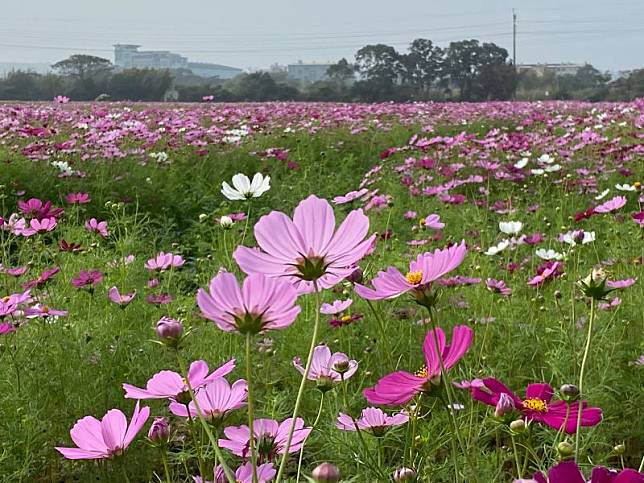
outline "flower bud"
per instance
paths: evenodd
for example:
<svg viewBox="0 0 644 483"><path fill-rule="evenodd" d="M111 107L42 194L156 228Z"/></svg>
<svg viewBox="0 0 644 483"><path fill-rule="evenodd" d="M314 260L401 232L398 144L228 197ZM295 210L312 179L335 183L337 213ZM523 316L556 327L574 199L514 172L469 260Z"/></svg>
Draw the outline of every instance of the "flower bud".
<svg viewBox="0 0 644 483"><path fill-rule="evenodd" d="M154 419L148 433L148 438L153 442L165 442L169 439L170 433L168 422L166 418L162 417L158 417Z"/></svg>
<svg viewBox="0 0 644 483"><path fill-rule="evenodd" d="M513 411L514 407L515 407L513 399L506 393L501 393L495 409L494 416L496 418L501 418L505 415Z"/></svg>
<svg viewBox="0 0 644 483"><path fill-rule="evenodd" d="M615 446L614 446L613 450L616 455L623 455L625 452L626 448L624 444L619 444Z"/></svg>
<svg viewBox="0 0 644 483"><path fill-rule="evenodd" d="M613 290L606 287L606 283L607 277L602 268L594 268L590 274L582 280L577 283L585 296L598 300L602 300Z"/></svg>
<svg viewBox="0 0 644 483"><path fill-rule="evenodd" d="M526 424L524 420L522 419L518 419L513 421L509 424L510 429L514 432L516 433L520 433L524 432L526 428Z"/></svg>
<svg viewBox="0 0 644 483"><path fill-rule="evenodd" d="M227 216L222 216L220 219L220 226L225 229L229 229L234 223L234 222L231 217Z"/></svg>
<svg viewBox="0 0 644 483"><path fill-rule="evenodd" d="M557 451L559 455L562 459L566 459L571 457L574 453L574 446L570 443L566 441L561 441L557 446Z"/></svg>
<svg viewBox="0 0 644 483"><path fill-rule="evenodd" d="M572 384L565 384L560 387L560 393L563 399L567 402L575 401L579 395L579 390L577 386Z"/></svg>
<svg viewBox="0 0 644 483"><path fill-rule="evenodd" d="M328 462L324 462L316 467L313 471L312 474L313 481L317 483L336 483L340 481L341 477L339 469L334 465Z"/></svg>
<svg viewBox="0 0 644 483"><path fill-rule="evenodd" d="M203 213L199 215L199 221L203 223L203 222L207 220L208 216L208 215Z"/></svg>
<svg viewBox="0 0 644 483"><path fill-rule="evenodd" d="M410 468L405 467L401 467L394 472L393 479L395 483L400 483L411 482L416 480L417 475L416 471Z"/></svg>
<svg viewBox="0 0 644 483"><path fill-rule="evenodd" d="M554 295L555 299L559 300L562 299L563 295L562 295L561 291L557 290L555 290Z"/></svg>
<svg viewBox="0 0 644 483"><path fill-rule="evenodd" d="M350 367L350 362L347 356L344 357L339 359L334 362L333 367L332 367L334 371L340 374L344 374L348 371Z"/></svg>
<svg viewBox="0 0 644 483"><path fill-rule="evenodd" d="M361 282L363 278L363 274L362 269L358 267L348 276L347 275L346 280L352 283L359 283Z"/></svg>
<svg viewBox="0 0 644 483"><path fill-rule="evenodd" d="M155 329L158 336L162 342L172 344L176 343L181 337L183 333L183 326L180 321L166 317L162 317L157 323Z"/></svg>

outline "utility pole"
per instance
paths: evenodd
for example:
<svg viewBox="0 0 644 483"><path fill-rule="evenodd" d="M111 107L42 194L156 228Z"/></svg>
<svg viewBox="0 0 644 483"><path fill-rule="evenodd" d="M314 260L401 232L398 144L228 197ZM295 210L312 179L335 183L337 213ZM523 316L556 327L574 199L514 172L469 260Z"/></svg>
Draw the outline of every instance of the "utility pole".
<svg viewBox="0 0 644 483"><path fill-rule="evenodd" d="M516 56L516 24L517 16L515 11L514 8L512 11L513 15L513 63L515 71L516 72L517 71Z"/></svg>

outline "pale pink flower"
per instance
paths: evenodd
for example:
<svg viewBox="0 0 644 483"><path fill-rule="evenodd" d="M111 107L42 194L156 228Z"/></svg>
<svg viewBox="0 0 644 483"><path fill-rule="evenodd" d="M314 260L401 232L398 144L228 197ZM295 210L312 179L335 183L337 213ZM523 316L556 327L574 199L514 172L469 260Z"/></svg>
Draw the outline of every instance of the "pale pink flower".
<svg viewBox="0 0 644 483"><path fill-rule="evenodd" d="M104 238L108 237L109 235L108 229L106 220L98 222L96 218L92 218L85 223L85 227L89 232L93 232L98 234Z"/></svg>
<svg viewBox="0 0 644 483"><path fill-rule="evenodd" d="M114 286L109 289L108 294L110 300L115 303L122 306L126 306L133 300L136 295L136 289L133 293L121 294L116 286Z"/></svg>
<svg viewBox="0 0 644 483"><path fill-rule="evenodd" d="M163 271L168 269L172 267L179 268L185 264L185 260L179 255L175 255L171 253L166 253L162 251L154 258L148 260L145 265L145 268L150 271Z"/></svg>
<svg viewBox="0 0 644 483"><path fill-rule="evenodd" d="M370 432L376 436L382 436L390 427L405 424L409 419L409 415L403 412L390 416L380 409L373 407L369 407L362 410L360 419L355 419L348 415L343 413L339 413L337 420L336 428L346 431L355 431L357 430Z"/></svg>

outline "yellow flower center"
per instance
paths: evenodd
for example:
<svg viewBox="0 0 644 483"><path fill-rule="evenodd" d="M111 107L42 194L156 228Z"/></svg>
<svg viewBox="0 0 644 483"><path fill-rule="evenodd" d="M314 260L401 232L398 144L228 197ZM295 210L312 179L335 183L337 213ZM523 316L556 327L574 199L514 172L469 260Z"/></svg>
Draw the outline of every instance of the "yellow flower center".
<svg viewBox="0 0 644 483"><path fill-rule="evenodd" d="M426 223L426 219L424 218L420 218L418 222L420 226L424 226Z"/></svg>
<svg viewBox="0 0 644 483"><path fill-rule="evenodd" d="M426 366L424 364L420 369L415 372L415 374L417 377L426 378L428 377L428 370Z"/></svg>
<svg viewBox="0 0 644 483"><path fill-rule="evenodd" d="M548 408L547 404L544 400L537 398L531 398L523 401L524 408L529 409L536 412L543 413L547 412Z"/></svg>
<svg viewBox="0 0 644 483"><path fill-rule="evenodd" d="M407 281L411 284L416 285L420 283L422 279L423 275L422 271L415 271L411 272L408 272L405 277Z"/></svg>
<svg viewBox="0 0 644 483"><path fill-rule="evenodd" d="M349 315L346 315L342 316L340 320L343 322L347 322L351 321L351 316Z"/></svg>
<svg viewBox="0 0 644 483"><path fill-rule="evenodd" d="M41 309L42 312L45 313L49 313L49 308L46 306L42 306Z"/></svg>
<svg viewBox="0 0 644 483"><path fill-rule="evenodd" d="M641 187L641 183L638 181L633 184L633 185L636 189L640 189Z"/></svg>
<svg viewBox="0 0 644 483"><path fill-rule="evenodd" d="M5 303L9 301L10 297L11 296L6 296L1 299L3 303L4 302Z"/></svg>

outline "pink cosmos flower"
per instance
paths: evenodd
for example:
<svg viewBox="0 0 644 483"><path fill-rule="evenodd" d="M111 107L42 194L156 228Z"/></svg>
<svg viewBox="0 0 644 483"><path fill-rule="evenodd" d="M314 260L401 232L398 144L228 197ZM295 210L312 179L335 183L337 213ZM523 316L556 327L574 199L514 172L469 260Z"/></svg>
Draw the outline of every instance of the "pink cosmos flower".
<svg viewBox="0 0 644 483"><path fill-rule="evenodd" d="M267 277L259 273L250 275L245 279L241 289L234 274L222 272L211 280L208 292L200 288L197 294L197 303L204 317L214 322L221 329L228 332L235 331L242 333L256 333L274 329L282 329L291 325L301 311L300 307L296 305L297 293L294 287L286 281Z"/></svg>
<svg viewBox="0 0 644 483"><path fill-rule="evenodd" d="M74 448L58 447L54 448L68 459L104 459L119 455L127 448L144 425L149 416L150 408L145 406L141 411L137 402L130 424L128 425L125 414L117 409L110 409L100 421L92 416L87 416L77 421L70 433L72 441L78 446Z"/></svg>
<svg viewBox="0 0 644 483"><path fill-rule="evenodd" d="M26 201L19 200L17 203L19 209L27 218L35 218L39 220L46 218L58 218L63 214L64 210L61 208L53 208L51 200L44 202L39 199L33 198Z"/></svg>
<svg viewBox="0 0 644 483"><path fill-rule="evenodd" d="M31 280L20 285L26 290L42 286L48 282L53 276L60 272L60 267L54 267L49 269L45 269L37 279Z"/></svg>
<svg viewBox="0 0 644 483"><path fill-rule="evenodd" d="M246 403L248 388L247 384L245 380L238 380L231 386L222 376L208 383L197 391L196 398L203 416L216 420L221 420L231 411L243 407ZM169 409L174 415L182 417L188 417L188 409L191 417L197 417L198 413L193 401L187 405L177 402L171 402Z"/></svg>
<svg viewBox="0 0 644 483"><path fill-rule="evenodd" d="M415 261L410 264L409 272L404 277L399 270L391 266L385 271L380 271L372 281L373 289L356 283L355 289L359 296L368 300L376 300L394 298L409 291L413 292L417 300L421 300L427 296L426 292L430 287L431 283L437 280L460 265L464 258L467 250L464 240L458 245L454 245L448 248L420 254Z"/></svg>
<svg viewBox="0 0 644 483"><path fill-rule="evenodd" d="M266 419L256 419L253 424L254 439L257 443L258 461L263 462L272 460L278 455L283 455L285 451L288 435L293 419L289 418L280 423L276 420ZM250 431L247 425L236 427L230 426L224 429L224 434L227 439L218 439L219 446L230 450L233 454L245 458L249 457L249 447ZM295 422L295 428L288 453L297 453L300 449L313 428L304 426L303 418L297 418Z"/></svg>
<svg viewBox="0 0 644 483"><path fill-rule="evenodd" d="M629 287L635 284L637 278L629 278L629 279L610 281L609 279L606 283L607 288L617 289L621 289Z"/></svg>
<svg viewBox="0 0 644 483"><path fill-rule="evenodd" d="M8 268L2 267L1 263L0 265L0 272L6 273L7 275L15 277L19 277L26 273L28 271L28 267L26 266L12 268Z"/></svg>
<svg viewBox="0 0 644 483"><path fill-rule="evenodd" d="M644 211L640 211L640 212L632 214L632 219L638 224L643 227L644 227Z"/></svg>
<svg viewBox="0 0 644 483"><path fill-rule="evenodd" d="M455 277L443 278L439 279L436 281L439 285L447 287L452 287L472 285L481 283L481 279L474 277L463 277L465 276L453 276Z"/></svg>
<svg viewBox="0 0 644 483"><path fill-rule="evenodd" d="M109 233L106 220L98 222L96 218L92 218L87 221L84 225L87 231L96 233L100 235L101 237L105 238L109 236Z"/></svg>
<svg viewBox="0 0 644 483"><path fill-rule="evenodd" d="M390 416L378 408L373 407L369 407L362 410L361 417L355 420L350 416L343 413L339 413L337 420L336 428L345 431L356 431L356 427L361 431L366 431L371 433L376 436L382 436L390 427L404 424L409 420L409 416L403 412Z"/></svg>
<svg viewBox="0 0 644 483"><path fill-rule="evenodd" d="M0 322L0 335L6 335L12 333L16 331L16 327L15 326L11 324L6 322L2 322L1 324Z"/></svg>
<svg viewBox="0 0 644 483"><path fill-rule="evenodd" d="M332 199L335 204L345 204L360 198L367 194L369 190L367 188L363 188L356 191L350 191L345 195L341 196L337 196Z"/></svg>
<svg viewBox="0 0 644 483"><path fill-rule="evenodd" d="M598 304L598 308L601 310L612 310L616 308L620 305L621 305L622 300L618 297L614 297L608 302L603 302Z"/></svg>
<svg viewBox="0 0 644 483"><path fill-rule="evenodd" d="M265 463L260 465L256 469L257 479L258 483L268 483L274 478L277 472L273 467L272 463ZM235 471L235 479L236 483L253 483L253 468L251 462L246 462ZM220 465L215 468L214 480L212 482L202 480L202 478L198 476L194 476L193 479L195 483L228 483L228 479L226 477L223 469Z"/></svg>
<svg viewBox="0 0 644 483"><path fill-rule="evenodd" d="M440 216L437 214L430 214L430 215L426 217L424 221L424 225L426 228L435 229L441 229L445 227L444 223L440 221Z"/></svg>
<svg viewBox="0 0 644 483"><path fill-rule="evenodd" d="M53 102L57 104L65 104L69 102L70 101L69 97L61 95L58 95L53 98Z"/></svg>
<svg viewBox="0 0 644 483"><path fill-rule="evenodd" d="M10 215L9 219L3 219L0 225L0 229L4 231L8 231L14 235L21 236L23 231L26 227L26 222L25 218L21 218L15 213Z"/></svg>
<svg viewBox="0 0 644 483"><path fill-rule="evenodd" d="M163 399L168 398L172 400L189 400L188 390L188 386L181 374L168 370L164 370L157 373L147 382L145 390L126 383L122 385L125 392L125 398L138 399ZM202 360L192 362L188 370L187 379L193 390L197 391L203 386L209 383L225 376L234 370L235 366L235 359L232 359L215 370L212 374L208 375L209 368L206 362Z"/></svg>
<svg viewBox="0 0 644 483"><path fill-rule="evenodd" d="M70 193L65 196L65 201L70 204L88 204L91 200L90 196L86 193L79 192L77 193Z"/></svg>
<svg viewBox="0 0 644 483"><path fill-rule="evenodd" d="M24 313L25 317L29 319L38 317L42 318L55 317L64 317L68 315L68 311L58 310L42 304L37 304L30 308L25 308Z"/></svg>
<svg viewBox="0 0 644 483"><path fill-rule="evenodd" d="M547 261L537 268L537 274L527 282L529 286L537 287L541 285L550 279L555 278L563 274L562 268L564 263L556 261Z"/></svg>
<svg viewBox="0 0 644 483"><path fill-rule="evenodd" d="M404 213L403 217L406 219L412 220L416 218L417 216L417 212L415 211L408 211Z"/></svg>
<svg viewBox="0 0 644 483"><path fill-rule="evenodd" d="M321 304L320 313L327 315L334 315L342 312L352 305L353 302L351 298L343 301L341 300L336 300L331 304L325 303Z"/></svg>
<svg viewBox="0 0 644 483"><path fill-rule="evenodd" d="M171 303L174 299L171 294L163 293L158 294L149 294L145 297L148 303L154 305L166 305Z"/></svg>
<svg viewBox="0 0 644 483"><path fill-rule="evenodd" d="M630 468L619 470L610 470L602 466L598 466L593 468L590 481L586 479L575 461L570 460L560 462L549 470L547 478L540 472L534 474L532 481L536 483L644 483L644 474Z"/></svg>
<svg viewBox="0 0 644 483"><path fill-rule="evenodd" d="M77 288L81 288L88 287L92 288L102 282L103 275L100 271L94 270L89 271L80 271L77 277L71 280L72 285L73 285Z"/></svg>
<svg viewBox="0 0 644 483"><path fill-rule="evenodd" d="M414 374L404 371L397 371L381 378L373 388L364 389L363 393L369 403L394 406L404 404L408 402L419 393L431 391L432 387L441 373L441 366L439 356L436 350L437 344L441 353L444 367L446 371L452 368L465 354L471 345L474 333L472 329L464 325L454 326L451 345L446 345L446 338L444 332L440 327L428 332L423 343L423 351L426 364Z"/></svg>
<svg viewBox="0 0 644 483"><path fill-rule="evenodd" d="M508 296L512 294L512 289L508 287L504 281L488 278L486 281L486 285L488 289L494 293L497 293L504 296Z"/></svg>
<svg viewBox="0 0 644 483"><path fill-rule="evenodd" d="M110 300L115 303L122 306L126 306L133 300L136 295L136 289L133 293L121 294L116 286L112 286L108 291L108 295Z"/></svg>
<svg viewBox="0 0 644 483"><path fill-rule="evenodd" d="M474 399L495 407L499 401L501 394L505 393L512 399L514 406L528 421L537 421L557 430L563 430L569 434L575 434L580 402L576 401L570 403L560 400L551 403L554 392L550 385L543 383L528 384L525 399L520 398L499 381L493 378L483 379L484 387L475 387L471 389L471 394ZM594 407L588 407L586 401L581 401L582 409L581 426L596 426L602 419L602 409Z"/></svg>
<svg viewBox="0 0 644 483"><path fill-rule="evenodd" d="M355 374L358 368L358 363L354 360L350 360L346 354L340 352L332 353L328 346L324 345L320 345L314 348L313 356L310 370L308 376L308 380L317 381L319 387L325 387L330 388L344 380L348 379ZM301 360L298 356L293 359L293 366L304 376L305 369L301 364Z"/></svg>
<svg viewBox="0 0 644 483"><path fill-rule="evenodd" d="M356 264L368 251L375 239L375 234L365 240L369 227L369 220L360 209L351 211L337 230L335 230L335 217L331 205L325 200L312 195L297 205L292 220L283 213L274 211L262 217L254 228L255 237L261 250L241 246L236 249L233 256L243 271L248 274L263 273L272 278L284 278L294 284L300 293L312 292L314 288L313 281L317 283L318 289L330 288L352 273Z"/></svg>
<svg viewBox="0 0 644 483"><path fill-rule="evenodd" d="M7 316L12 314L16 311L18 307L16 303L9 297L0 298L0 320Z"/></svg>
<svg viewBox="0 0 644 483"><path fill-rule="evenodd" d="M625 197L621 196L617 196L607 201L602 204L597 206L593 209L595 213L608 213L616 210L621 208L625 205L627 201Z"/></svg>
<svg viewBox="0 0 644 483"><path fill-rule="evenodd" d="M160 252L156 257L147 261L145 265L145 268L150 271L163 271L168 269L172 267L179 268L185 264L185 260L179 255L175 255L171 253Z"/></svg>
<svg viewBox="0 0 644 483"><path fill-rule="evenodd" d="M57 224L56 218L52 217L40 219L34 218L29 221L29 226L25 228L21 231L21 236L28 237L38 233L50 232L56 228Z"/></svg>

